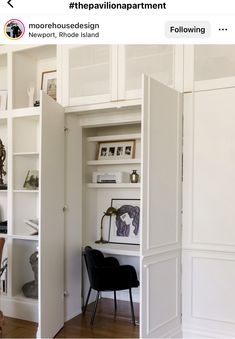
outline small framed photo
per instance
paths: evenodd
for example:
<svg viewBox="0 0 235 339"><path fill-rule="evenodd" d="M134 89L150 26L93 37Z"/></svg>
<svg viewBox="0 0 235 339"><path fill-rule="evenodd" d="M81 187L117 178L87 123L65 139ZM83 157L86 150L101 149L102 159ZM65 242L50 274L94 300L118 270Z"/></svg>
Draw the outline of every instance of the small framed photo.
<svg viewBox="0 0 235 339"><path fill-rule="evenodd" d="M110 217L109 240L110 243L131 244L140 244L140 199L111 199L111 206L118 210L117 215L113 215Z"/></svg>
<svg viewBox="0 0 235 339"><path fill-rule="evenodd" d="M124 141L103 142L99 143L97 160L101 160L122 159L134 158L135 152L135 140L126 140Z"/></svg>
<svg viewBox="0 0 235 339"><path fill-rule="evenodd" d="M39 171L37 170L29 170L27 173L23 187L24 189L33 190L37 190L39 187Z"/></svg>
<svg viewBox="0 0 235 339"><path fill-rule="evenodd" d="M56 100L57 84L57 74L56 70L52 70L54 71L47 71L42 73L41 88L41 89L55 100Z"/></svg>
<svg viewBox="0 0 235 339"><path fill-rule="evenodd" d="M0 111L3 111L7 109L7 90L0 90Z"/></svg>

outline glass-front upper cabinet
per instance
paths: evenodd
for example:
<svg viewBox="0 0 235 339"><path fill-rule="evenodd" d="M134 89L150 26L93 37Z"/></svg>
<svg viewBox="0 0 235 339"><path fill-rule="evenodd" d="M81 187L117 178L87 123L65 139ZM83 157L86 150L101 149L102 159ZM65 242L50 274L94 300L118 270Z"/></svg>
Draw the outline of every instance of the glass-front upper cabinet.
<svg viewBox="0 0 235 339"><path fill-rule="evenodd" d="M92 104L109 102L117 98L117 47L114 45L74 45L72 46L63 46L63 64L62 71L66 80L62 85L63 89L63 104L70 106Z"/></svg>
<svg viewBox="0 0 235 339"><path fill-rule="evenodd" d="M180 82L183 76L183 47L171 45L73 45L61 47L63 51L62 58L62 88L63 106L89 105L119 101L137 99L141 99L142 95L142 74L149 75L164 84L174 88L180 90Z"/></svg>
<svg viewBox="0 0 235 339"><path fill-rule="evenodd" d="M189 46L185 46L184 59L186 61L185 66L185 91L214 89L219 88L235 86L235 45L196 45L192 46L188 45Z"/></svg>
<svg viewBox="0 0 235 339"><path fill-rule="evenodd" d="M161 82L173 88L174 85L175 57L174 59L175 49L174 45L121 45L119 48L119 54L118 58L119 62L119 74L118 72L119 80L119 99L134 99L141 98L142 78L142 74L148 75Z"/></svg>

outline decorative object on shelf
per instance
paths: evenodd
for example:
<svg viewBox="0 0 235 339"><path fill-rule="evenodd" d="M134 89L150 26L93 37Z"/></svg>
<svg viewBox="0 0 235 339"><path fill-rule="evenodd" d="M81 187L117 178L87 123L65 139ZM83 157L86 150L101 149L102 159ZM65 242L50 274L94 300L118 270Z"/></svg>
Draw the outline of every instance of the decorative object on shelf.
<svg viewBox="0 0 235 339"><path fill-rule="evenodd" d="M24 296L29 298L38 299L38 251L35 251L30 257L30 262L34 275L34 280L26 283L23 285L22 289Z"/></svg>
<svg viewBox="0 0 235 339"><path fill-rule="evenodd" d="M40 105L40 101L38 100L37 99L34 103L34 107L39 107Z"/></svg>
<svg viewBox="0 0 235 339"><path fill-rule="evenodd" d="M6 190L8 185L4 184L3 180L3 176L5 176L7 174L5 170L4 169L4 162L6 159L6 155L5 146L3 144L1 138L0 141L0 190Z"/></svg>
<svg viewBox="0 0 235 339"><path fill-rule="evenodd" d="M114 172L110 173L100 172L93 172L92 177L92 182L95 183L128 183L129 181L129 174L125 172Z"/></svg>
<svg viewBox="0 0 235 339"><path fill-rule="evenodd" d="M27 173L26 178L24 183L23 188L30 190L34 190L38 189L39 185L39 171L37 170L29 170Z"/></svg>
<svg viewBox="0 0 235 339"><path fill-rule="evenodd" d="M99 240L95 241L95 243L107 243L109 242L103 239L103 220L105 216L109 216L116 215L118 211L113 207L109 207L103 215L101 219L100 231L100 235L101 235Z"/></svg>
<svg viewBox="0 0 235 339"><path fill-rule="evenodd" d="M136 244L140 244L140 224L139 226L140 218L140 199L111 199L111 205L117 211L116 215L111 217L110 221L109 238L109 242L114 243Z"/></svg>
<svg viewBox="0 0 235 339"><path fill-rule="evenodd" d="M124 140L122 141L104 142L100 142L99 145L98 150L98 154L97 159L100 160L123 159L127 159L134 158L135 152L135 140Z"/></svg>
<svg viewBox="0 0 235 339"><path fill-rule="evenodd" d="M30 86L31 87L27 88L28 100L28 107L33 107L34 105L34 91L35 91L34 87Z"/></svg>
<svg viewBox="0 0 235 339"><path fill-rule="evenodd" d="M51 70L53 71L47 71L42 73L41 89L55 100L56 100L57 84L57 74L56 70Z"/></svg>
<svg viewBox="0 0 235 339"><path fill-rule="evenodd" d="M130 182L133 183L138 183L139 179L139 173L138 175L137 170L132 170L132 173L130 175Z"/></svg>
<svg viewBox="0 0 235 339"><path fill-rule="evenodd" d="M0 233L5 233L6 235L7 231L7 221L1 221L0 224Z"/></svg>
<svg viewBox="0 0 235 339"><path fill-rule="evenodd" d="M7 109L7 90L0 90L0 111L3 110L3 111Z"/></svg>
<svg viewBox="0 0 235 339"><path fill-rule="evenodd" d="M31 235L38 235L39 226L38 223L38 218L36 219L24 219L24 222L29 226L33 228L35 232Z"/></svg>

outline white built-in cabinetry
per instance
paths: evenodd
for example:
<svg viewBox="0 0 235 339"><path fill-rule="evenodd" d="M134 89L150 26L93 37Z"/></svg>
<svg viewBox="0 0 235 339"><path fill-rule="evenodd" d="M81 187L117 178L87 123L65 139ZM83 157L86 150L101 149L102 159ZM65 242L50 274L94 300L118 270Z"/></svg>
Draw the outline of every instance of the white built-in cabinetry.
<svg viewBox="0 0 235 339"><path fill-rule="evenodd" d="M63 210L64 198L64 109L51 98L42 92L38 92L38 99L40 99L40 107L27 107L26 101L17 101L18 94L13 91L13 101L9 101L9 107L13 103L21 103L23 108L5 110L0 112L0 137L6 149L7 157L5 168L7 175L4 180L7 185L7 190L0 190L1 221L7 220L7 234L1 234L6 240L3 256L8 258L6 289L1 291L0 306L6 316L30 320L38 323L37 337L44 337L53 336L64 324L64 270L63 265L58 265L58 260L63 263L64 257L63 245L64 239ZM38 250L38 299L32 299L24 296L22 289L23 285L35 278L29 260L30 256ZM29 170L38 172L39 187L25 187L24 183ZM30 219L38 219L38 225L39 231L38 235L34 235L34 230L24 222ZM8 62L18 57L14 53ZM24 84L27 88L27 80ZM57 315L51 317L51 313Z"/></svg>
<svg viewBox="0 0 235 339"><path fill-rule="evenodd" d="M1 220L8 219L7 243L4 252L9 261L7 291L0 299L5 314L39 322L39 333L49 337L54 335L66 320L81 312L81 248L88 244L102 249L105 253L118 256L121 262L135 264L142 284L134 297L140 301L140 325L142 337L163 337L180 336L182 312L182 336L234 336L235 330L234 307L231 301L234 296L234 256L235 250L233 221L234 144L234 79L235 67L233 59L235 52L234 46L205 45L191 46L151 45L70 45L64 46L18 46L0 47L0 90L8 90L8 110L0 113L0 137L6 147L7 155L6 169L7 173L8 190L0 192L0 210ZM95 245L94 241L99 238L100 222L102 215L113 198L141 198L141 245ZM97 160L97 145L101 142L128 138L135 139L137 147L135 158L128 160ZM39 302L27 299L20 295L22 284L33 278L28 259L39 243L40 255L40 291ZM91 181L93 171L130 171L136 168L140 175L140 183L100 184ZM61 108L47 96L40 97L41 77L42 72L57 69L57 99L66 108L65 125L65 144L62 137L63 122ZM185 91L184 98L184 134L182 232L181 227L181 158L181 95L172 88ZM22 186L27 168L39 168L40 178L39 190L24 191ZM30 235L30 229L21 220L25 218L39 217L40 223L39 237ZM40 108L28 108L27 88L31 86L35 87L35 100L40 98L41 104ZM65 298L60 294L62 290L54 288L53 279L55 275L65 286ZM63 243L61 218L64 201L65 238ZM104 218L104 237L108 239L109 219ZM141 72L150 75L142 83ZM63 149L65 145L65 165L63 169ZM57 262L60 257L62 262L54 267L53 260ZM43 301L53 297L53 304ZM181 285L181 263L182 267L182 290ZM66 185L63 195L63 181Z"/></svg>
<svg viewBox="0 0 235 339"><path fill-rule="evenodd" d="M185 53L191 53L191 58L187 58L187 74L192 76L184 81L191 93L184 94L184 170L183 193L182 270L182 328L184 337L234 337L235 331L234 302L235 265L234 200L234 158L235 154L234 123L235 70L234 57L235 49L233 45L199 45L197 46L186 46Z"/></svg>
<svg viewBox="0 0 235 339"><path fill-rule="evenodd" d="M176 76L182 64L182 58L180 59L182 52L181 46L176 47L172 45L77 45L69 46L63 46L63 50L62 54L64 66L62 72L63 76L62 91L62 101L65 106L88 105L115 102L126 100L134 100L128 104L141 104L142 93L141 90L142 86L141 81L141 76L143 73L151 76L167 85L174 87L181 82L176 80Z"/></svg>
<svg viewBox="0 0 235 339"><path fill-rule="evenodd" d="M180 238L181 180L181 98L178 92L146 76L143 83L143 104L137 108L120 111L116 109L90 112L86 115L67 114L66 119L66 152L69 160L66 177L69 187L66 191L68 206L67 218L72 218L72 208L76 209L75 213L79 216L78 225L81 225L77 242L81 247L87 245L97 248L108 254L116 255L122 263L129 263L135 265L141 282L140 291L134 289L134 299L140 302L141 314L141 336L145 337L160 336L164 333L171 335L180 333ZM108 244L98 245L94 243L100 236L100 223L103 213L110 206L112 198L121 199L141 199L141 245ZM136 143L136 153L134 159L116 160L97 160L97 143L104 141L121 140L134 139ZM98 184L92 183L92 175L93 171L108 172L123 171L129 173L135 168L140 174L140 184L129 183L115 184ZM109 218L105 218L104 223L104 238L108 240L109 226ZM157 312L158 306L165 300L165 313L161 314ZM76 173L75 181L82 188L78 193L73 181L73 173ZM123 292L117 298L127 298ZM77 197L77 202L74 207L73 196ZM80 140L79 144L73 144L72 140ZM158 292L156 295L156 286L158 282Z"/></svg>
<svg viewBox="0 0 235 339"><path fill-rule="evenodd" d="M1 302L7 313L12 316L37 321L39 325L38 332L39 336L51 334L63 324L63 284L63 266L56 266L57 260L63 260L63 248L59 247L63 242L63 152L63 125L64 120L63 109L50 98L42 93L40 99L42 105L38 108L31 108L9 111L7 112L8 130L8 141L12 147L8 154L8 211L7 215L8 227L7 241L10 249L8 255L9 265L8 269L9 275L9 295L1 298ZM22 287L24 283L34 279L28 257L38 248L39 254L39 302L25 298L22 294ZM39 189L33 190L25 190L23 185L28 169L39 170ZM32 230L24 224L24 219L35 219L39 219L39 236L32 236ZM48 315L56 310L60 321L52 319L48 324ZM56 178L62 184L50 189L51 180ZM51 152L53 152L53 163L51 163ZM52 251L51 245L52 241L55 246ZM57 127L52 132L52 125ZM57 246L54 239L55 231ZM57 289L53 288L56 283ZM51 303L47 303L51 298ZM56 192L56 198L53 197Z"/></svg>

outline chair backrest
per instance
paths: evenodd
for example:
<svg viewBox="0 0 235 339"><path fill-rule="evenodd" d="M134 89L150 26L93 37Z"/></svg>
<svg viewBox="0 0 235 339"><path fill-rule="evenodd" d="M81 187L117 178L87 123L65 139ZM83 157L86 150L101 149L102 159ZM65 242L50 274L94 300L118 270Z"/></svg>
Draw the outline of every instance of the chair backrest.
<svg viewBox="0 0 235 339"><path fill-rule="evenodd" d="M98 267L102 267L104 263L104 256L101 251L93 249L89 246L88 246L86 247L85 248L84 255L89 279L91 287L95 289L96 289L96 272Z"/></svg>

